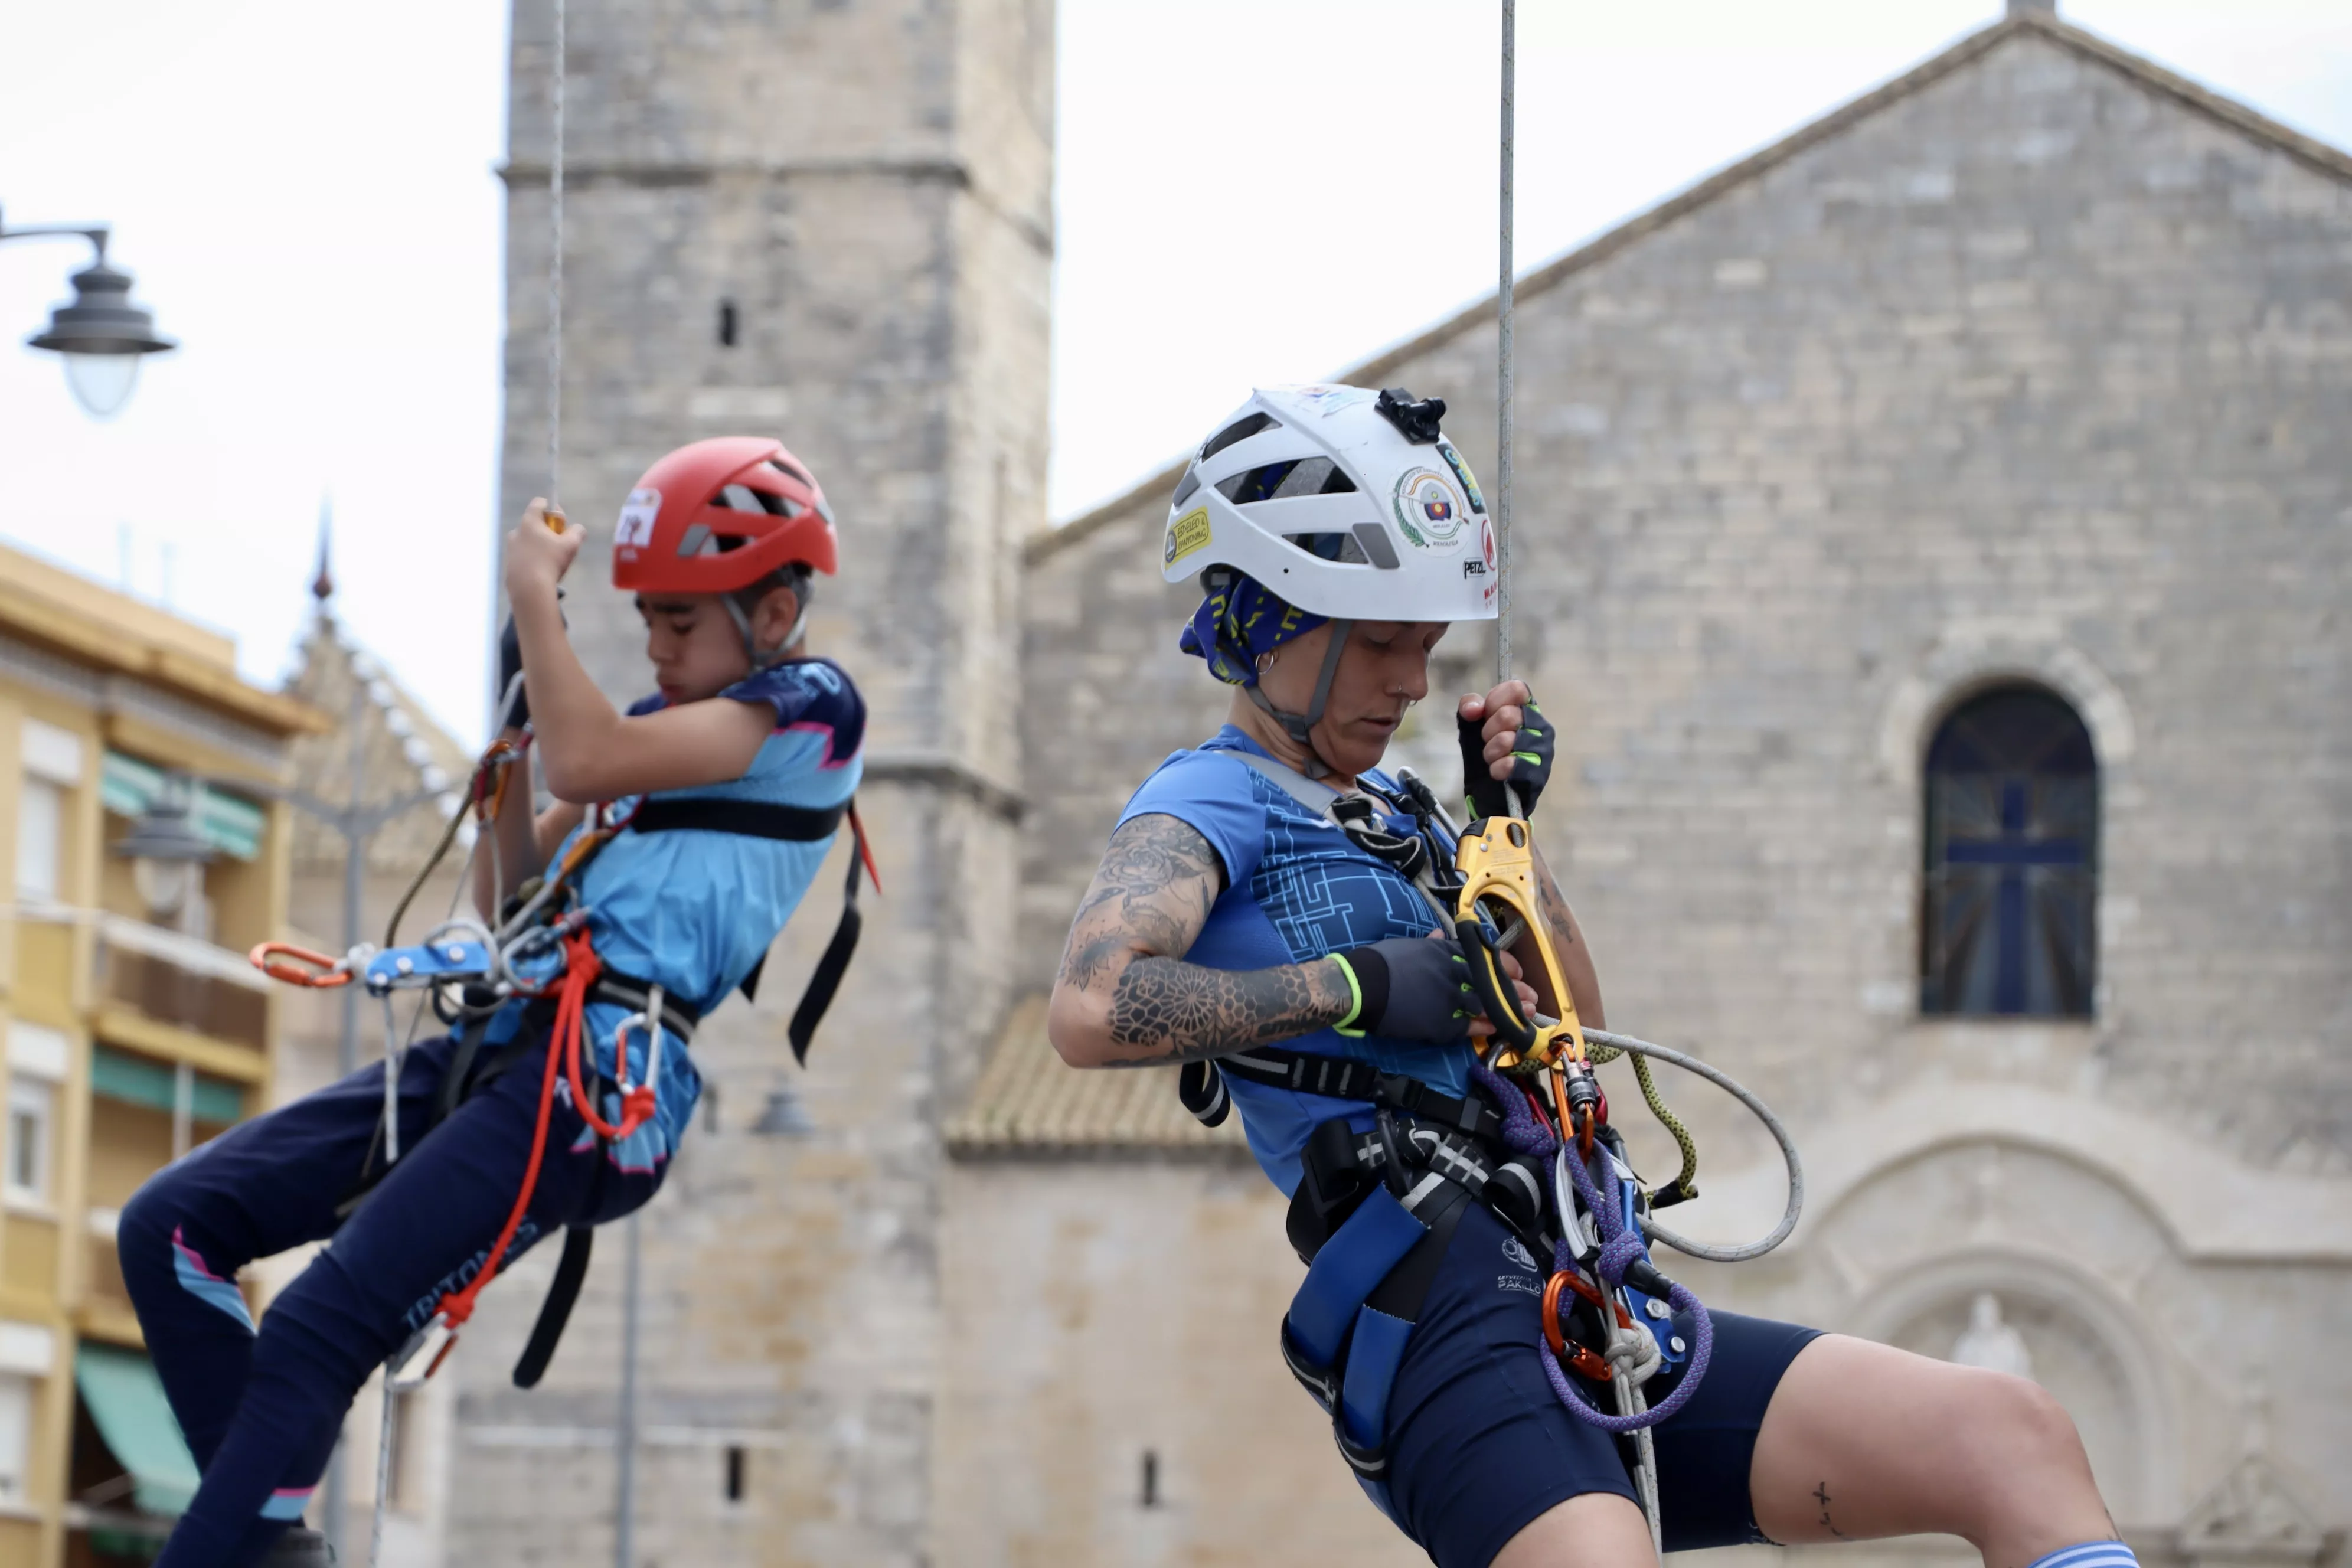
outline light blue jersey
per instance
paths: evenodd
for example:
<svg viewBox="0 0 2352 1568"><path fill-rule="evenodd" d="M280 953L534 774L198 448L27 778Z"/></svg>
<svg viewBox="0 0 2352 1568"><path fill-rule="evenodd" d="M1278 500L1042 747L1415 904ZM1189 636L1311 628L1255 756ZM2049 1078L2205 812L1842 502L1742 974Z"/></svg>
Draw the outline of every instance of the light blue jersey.
<svg viewBox="0 0 2352 1568"><path fill-rule="evenodd" d="M811 884L836 836L812 841L788 841L705 829L676 828L655 833L620 832L593 857L575 883L576 904L587 909L594 949L606 969L661 986L670 996L706 1014L717 1007L761 961ZM816 810L837 808L850 801L861 778L865 706L848 674L828 660L810 658L772 666L719 693L720 699L772 705L776 726L741 779L663 793L650 798L732 799ZM674 1037L665 1037L655 1120L612 1152L624 1170L654 1169L677 1149L699 1096L700 1079L688 1052ZM585 1016L598 1070L614 1077L614 1032L627 1010L596 1003ZM646 1035L633 1028L629 1037L630 1079L644 1082ZM520 1020L520 1008L510 1008L491 1037L509 1037ZM638 796L612 803L612 819L625 820ZM667 705L656 696L632 707L633 717ZM584 823L558 849L558 861L586 826ZM607 1095L607 1121L618 1117L617 1098Z"/></svg>

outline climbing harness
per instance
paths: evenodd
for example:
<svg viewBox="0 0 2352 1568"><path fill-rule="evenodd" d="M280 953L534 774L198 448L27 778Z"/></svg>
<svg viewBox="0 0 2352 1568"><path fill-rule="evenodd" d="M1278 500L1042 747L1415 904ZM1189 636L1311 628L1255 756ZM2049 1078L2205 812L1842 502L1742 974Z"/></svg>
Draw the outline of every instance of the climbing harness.
<svg viewBox="0 0 2352 1568"><path fill-rule="evenodd" d="M1414 884L1460 945L1494 1033L1472 1069L1474 1091L1460 1098L1365 1060L1265 1046L1181 1068L1178 1092L1190 1111L1213 1127L1231 1113L1229 1079L1364 1105L1371 1115L1322 1121L1307 1140L1286 1230L1308 1271L1282 1329L1285 1362L1332 1417L1336 1443L1374 1502L1387 1511L1386 1400L1416 1318L1463 1211L1482 1204L1533 1254L1552 1258L1542 1306L1546 1379L1578 1419L1633 1442L1635 1489L1656 1536L1657 1487L1650 1430L1684 1405L1705 1375L1714 1334L1704 1305L1650 1260L1653 1241L1711 1260L1734 1261L1767 1253L1793 1230L1803 1193L1794 1143L1767 1106L1722 1070L1662 1046L1580 1026L1537 896L1532 843L1525 817L1497 816L1457 827L1425 783L1406 769L1346 795L1253 752L1226 751ZM1787 1164L1790 1196L1779 1226L1759 1241L1727 1247L1693 1241L1655 1223L1654 1211L1696 1194L1696 1147L1645 1070L1652 1058L1689 1070L1728 1090L1771 1131ZM1594 1068L1627 1057L1651 1110L1674 1137L1683 1162L1673 1182L1646 1190L1631 1165ZM1523 1010L1501 961L1507 952L1546 980L1563 1014L1558 1019ZM1662 1373L1677 1376L1671 1393L1651 1405L1643 1387ZM1607 1391L1608 1410L1579 1388Z"/></svg>
<svg viewBox="0 0 2352 1568"><path fill-rule="evenodd" d="M518 996L551 1008L542 1092L524 1183L487 1264L464 1289L449 1295L396 1362L395 1385L421 1384L436 1368L482 1290L499 1271L535 1190L560 1075L579 1114L604 1144L619 1143L633 1136L656 1114L666 1037L689 1044L700 1010L652 984L611 971L595 952L584 904L556 912L593 858L622 834L698 830L795 842L823 841L847 823L854 839L843 916L792 1018L788 1037L802 1062L854 953L861 924L856 898L861 874L879 886L865 829L853 804L817 810L729 797L648 796L617 816L602 805L541 883L518 889L515 909L496 932L474 920L453 920L435 928L419 945L380 949L365 943L339 959L282 942L260 943L251 960L273 978L317 989L360 982L387 1007L381 1166L372 1152L359 1197L398 1159L397 1087L402 1051L389 1009L395 990L428 990L463 1025L433 1122L538 1046L537 1032L527 1026L496 1058L477 1065L483 1033L492 1014ZM565 1259L514 1379L520 1387L535 1384L552 1352L587 1265L588 1232L577 1226L567 1236ZM586 1009L600 1002L628 1008L614 1031L615 1119L605 1118L587 1065ZM493 747L478 767L463 810L493 811L503 784L489 774L520 763L520 751ZM633 1033L646 1041L644 1081L632 1079L627 1048ZM528 973L552 959L561 961L553 978L536 982ZM761 970L757 965L740 986L754 994Z"/></svg>

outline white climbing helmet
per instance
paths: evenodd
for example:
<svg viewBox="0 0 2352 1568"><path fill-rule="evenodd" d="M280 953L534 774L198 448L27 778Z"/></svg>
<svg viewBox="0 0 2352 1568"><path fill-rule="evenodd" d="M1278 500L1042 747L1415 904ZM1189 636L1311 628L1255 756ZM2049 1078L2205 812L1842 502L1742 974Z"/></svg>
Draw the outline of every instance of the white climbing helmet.
<svg viewBox="0 0 2352 1568"><path fill-rule="evenodd" d="M1378 392L1345 384L1259 388L1205 440L1177 488L1165 522L1163 579L1179 583L1216 566L1235 570L1307 614L1349 621L1451 621L1494 619L1496 615L1496 545L1486 502L1467 465L1438 429L1443 400L1416 401L1400 388Z"/></svg>

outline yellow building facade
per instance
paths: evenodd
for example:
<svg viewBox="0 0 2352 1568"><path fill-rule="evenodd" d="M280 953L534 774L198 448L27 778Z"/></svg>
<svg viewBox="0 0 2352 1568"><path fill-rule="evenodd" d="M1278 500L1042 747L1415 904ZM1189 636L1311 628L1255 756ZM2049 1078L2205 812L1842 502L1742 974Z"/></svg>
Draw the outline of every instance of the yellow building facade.
<svg viewBox="0 0 2352 1568"><path fill-rule="evenodd" d="M269 1102L278 1003L243 955L285 929L291 837L287 807L274 800L292 739L325 727L312 709L239 679L229 639L18 552L0 548L0 1068L6 1100L0 1133L0 1568L140 1562L152 1555L194 1483L194 1468L146 1359L113 1247L119 1211L151 1173ZM207 853L193 875L131 859L121 847L143 817L178 806Z"/></svg>

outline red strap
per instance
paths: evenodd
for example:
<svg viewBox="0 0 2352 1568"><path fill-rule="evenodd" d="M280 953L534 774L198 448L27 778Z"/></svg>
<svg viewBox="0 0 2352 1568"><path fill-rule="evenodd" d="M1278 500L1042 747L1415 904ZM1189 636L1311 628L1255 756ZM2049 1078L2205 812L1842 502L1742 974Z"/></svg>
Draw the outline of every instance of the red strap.
<svg viewBox="0 0 2352 1568"><path fill-rule="evenodd" d="M576 981L568 970L560 989L555 1033L551 1037L530 1154L521 1186L503 1227L476 1278L461 1289L442 1298L437 1312L452 1331L467 1321L480 1294L499 1271L507 1250L516 1236L535 1190L548 1141L557 1078L557 1042L561 1038L567 1009L576 1020L588 984L585 980Z"/></svg>
<svg viewBox="0 0 2352 1568"><path fill-rule="evenodd" d="M847 805L847 816L853 832L856 850L877 893L881 893L882 889L876 863L854 799Z"/></svg>

